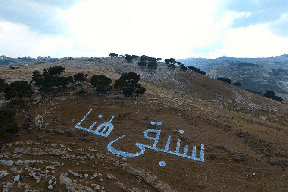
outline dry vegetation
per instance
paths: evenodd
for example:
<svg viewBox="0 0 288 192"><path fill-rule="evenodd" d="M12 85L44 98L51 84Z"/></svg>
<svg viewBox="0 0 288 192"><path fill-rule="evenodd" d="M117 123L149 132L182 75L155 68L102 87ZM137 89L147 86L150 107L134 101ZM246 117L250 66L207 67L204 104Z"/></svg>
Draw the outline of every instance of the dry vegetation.
<svg viewBox="0 0 288 192"><path fill-rule="evenodd" d="M71 89L64 93L57 95L48 95L34 94L33 98L29 99L25 108L18 109L16 119L18 124L22 127L19 132L12 137L2 139L0 149L0 171L10 173L6 176L0 176L0 183L1 189L7 189L12 185L9 191L18 191L31 190L48 191L49 180L54 182L53 175L56 179L56 185L53 185L53 191L124 191L261 191L287 191L288 171L287 112L287 104L283 104L246 92L234 87L198 74L190 73L180 73L175 77L184 87L180 87L170 82L140 82L147 91L144 95L136 99L118 99L112 95L98 95L90 91L85 95L78 95L75 90ZM164 148L168 137L171 136L170 150L176 149L177 139L181 139L180 153L183 153L183 145L188 143L190 152L193 146L205 145L205 163L169 154L146 149L145 154L132 158L125 158L111 154L107 150L107 146L110 142L123 135L127 136L113 145L115 149L128 152L135 153L140 150L134 144L139 143L153 145L153 141L143 138L143 132L148 129L160 129L161 133L157 147ZM98 125L109 120L114 116L113 122L114 129L107 138L77 129L74 127L90 109L93 109L81 126L88 127L96 121ZM32 71L47 68L44 64L38 64L13 70L8 69L6 65L0 68L0 76L11 79L31 79ZM71 75L81 72L88 73L90 77L94 74L100 74L99 70L95 70L91 67L85 68L66 66L65 75ZM115 80L121 76L116 73L102 71L100 72ZM163 125L150 125L151 121L162 122ZM159 166L160 161L166 161L166 167ZM31 160L25 165L19 161ZM178 131L182 129L185 133L181 135ZM39 121L39 115L43 117L43 121ZM13 160L13 165L9 165L9 160ZM103 115L102 119L98 119L98 115ZM19 175L20 181L14 178ZM197 157L200 155L197 148ZM86 84L87 90L91 88Z"/></svg>

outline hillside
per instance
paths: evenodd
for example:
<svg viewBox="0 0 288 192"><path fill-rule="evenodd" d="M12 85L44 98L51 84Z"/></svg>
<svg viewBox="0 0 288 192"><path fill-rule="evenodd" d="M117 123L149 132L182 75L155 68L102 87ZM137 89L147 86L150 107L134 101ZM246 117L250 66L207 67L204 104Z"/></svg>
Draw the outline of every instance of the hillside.
<svg viewBox="0 0 288 192"><path fill-rule="evenodd" d="M117 95L98 95L87 83L83 85L88 94L78 96L76 88L62 93L46 95L35 93L32 98L26 101L26 107L17 109L17 122L21 129L14 137L2 139L0 149L0 186L3 190L12 191L45 191L52 187L51 191L188 191L287 191L288 145L287 141L288 105L267 99L193 72L180 72L179 68L170 71L164 63L159 63L155 72L139 67L136 61L128 64L124 58L106 58L101 62L83 61L79 60L55 62L53 65L65 66L65 76L81 72L87 73L89 78L94 74L103 74L115 80L120 77L119 70L125 72L134 71L141 76L140 82L147 92L136 99L126 98L117 98ZM33 70L42 70L52 64L41 63L31 63L27 66L21 66L17 69L11 69L7 66L0 67L0 77L6 79L10 82L23 79L30 80ZM77 125L88 129L95 121L97 126L110 120L114 127L108 137L75 128ZM134 157L122 157L120 152L135 154L141 151L137 143L147 145L145 153ZM193 145L196 150L196 158L200 158L201 144L204 145L204 162L199 159L191 160ZM159 131L157 147L152 147L157 137L155 129ZM184 145L188 145L188 151L185 158L185 149ZM165 151L170 137L169 150ZM162 161L166 162L166 167L160 165ZM110 145L115 149L113 154Z"/></svg>

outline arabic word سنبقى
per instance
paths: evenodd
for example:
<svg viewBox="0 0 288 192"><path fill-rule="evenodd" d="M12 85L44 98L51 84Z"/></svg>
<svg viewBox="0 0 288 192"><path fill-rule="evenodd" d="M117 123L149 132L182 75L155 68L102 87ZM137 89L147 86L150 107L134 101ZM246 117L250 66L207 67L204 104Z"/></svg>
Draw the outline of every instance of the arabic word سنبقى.
<svg viewBox="0 0 288 192"><path fill-rule="evenodd" d="M112 123L111 123L114 117L113 115L111 119L109 122L105 122L101 124L94 130L93 129L97 122L95 122L88 128L84 128L80 126L81 124L86 118L90 113L92 110L91 108L90 110L84 117L75 127L75 128L87 131L96 135L107 137L110 134L114 127ZM103 117L103 115L99 115L98 117L99 119Z"/></svg>
<svg viewBox="0 0 288 192"><path fill-rule="evenodd" d="M144 132L144 138L149 139L154 141L154 142L153 146L146 145L144 144L138 143L134 144L140 149L140 152L134 153L119 151L112 147L112 144L125 137L125 135L122 136L109 143L107 147L107 150L112 153L118 155L125 157L136 157L144 154L146 148L161 152L162 152L178 156L202 162L204 162L204 144L201 144L200 155L199 159L196 156L196 146L193 146L192 153L189 157L188 152L188 145L184 145L184 153L179 153L181 140L179 139L178 138L176 149L175 151L171 151L169 148L171 140L171 136L168 137L165 149L157 148L156 146L159 140L161 130L149 129ZM148 133L156 133L156 137L150 137L149 138ZM160 167L161 166L165 166L167 164L163 161L159 162ZM177 131L182 134L184 134L184 130L181 130ZM151 121L151 125L153 122L154 126L156 123ZM158 122L160 124L162 125L162 122Z"/></svg>

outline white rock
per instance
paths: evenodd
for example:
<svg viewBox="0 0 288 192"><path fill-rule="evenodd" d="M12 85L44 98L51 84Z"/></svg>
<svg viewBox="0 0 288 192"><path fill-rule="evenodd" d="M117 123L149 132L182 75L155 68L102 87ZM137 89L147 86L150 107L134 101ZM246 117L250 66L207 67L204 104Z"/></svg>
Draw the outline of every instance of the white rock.
<svg viewBox="0 0 288 192"><path fill-rule="evenodd" d="M8 174L5 170L1 170L3 171L0 171L0 179L7 176L9 173Z"/></svg>
<svg viewBox="0 0 288 192"><path fill-rule="evenodd" d="M20 177L20 175L18 175L14 177L14 181L17 182L15 181L19 181Z"/></svg>
<svg viewBox="0 0 288 192"><path fill-rule="evenodd" d="M49 185L48 188L49 190L53 190L53 186L51 185Z"/></svg>

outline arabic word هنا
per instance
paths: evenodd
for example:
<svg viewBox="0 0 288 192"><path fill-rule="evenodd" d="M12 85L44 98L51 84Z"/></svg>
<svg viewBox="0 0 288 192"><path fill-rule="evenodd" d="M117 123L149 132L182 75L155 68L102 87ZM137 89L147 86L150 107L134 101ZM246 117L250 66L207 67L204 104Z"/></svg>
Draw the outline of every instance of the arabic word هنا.
<svg viewBox="0 0 288 192"><path fill-rule="evenodd" d="M90 110L84 117L75 127L75 128L87 131L92 133L96 135L107 137L110 134L114 127L112 123L111 123L114 117L113 115L111 119L109 122L105 122L99 125L96 129L97 130L93 130L93 128L96 124L98 122L94 122L89 128L84 128L80 126L81 124L86 118L90 113L92 110L91 108ZM99 115L98 118L102 118L102 115ZM108 129L106 128L109 127Z"/></svg>

